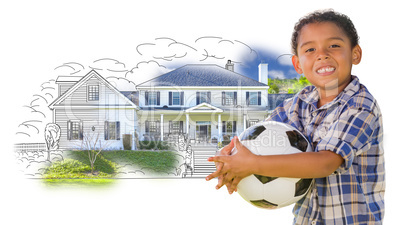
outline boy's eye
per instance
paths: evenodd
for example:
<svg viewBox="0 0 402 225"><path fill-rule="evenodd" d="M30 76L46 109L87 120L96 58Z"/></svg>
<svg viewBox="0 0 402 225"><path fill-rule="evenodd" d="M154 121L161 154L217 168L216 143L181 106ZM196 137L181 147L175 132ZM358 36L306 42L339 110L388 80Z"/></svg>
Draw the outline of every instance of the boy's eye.
<svg viewBox="0 0 402 225"><path fill-rule="evenodd" d="M331 48L336 48L341 47L339 45L335 44L334 44L329 47Z"/></svg>
<svg viewBox="0 0 402 225"><path fill-rule="evenodd" d="M315 49L314 48L310 48L305 51L306 53L315 51Z"/></svg>

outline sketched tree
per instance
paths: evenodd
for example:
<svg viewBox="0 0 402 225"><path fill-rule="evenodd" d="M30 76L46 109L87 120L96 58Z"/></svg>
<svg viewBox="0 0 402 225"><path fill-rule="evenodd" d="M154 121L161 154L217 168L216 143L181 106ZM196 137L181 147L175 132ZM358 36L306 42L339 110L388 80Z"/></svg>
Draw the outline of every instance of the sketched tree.
<svg viewBox="0 0 402 225"><path fill-rule="evenodd" d="M83 150L87 150L88 152L88 158L90 162L91 170L91 174L94 175L94 165L98 156L101 152L103 150L109 147L111 143L109 141L105 141L105 140L102 142L99 137L99 133L84 133L83 138L81 144L81 149Z"/></svg>
<svg viewBox="0 0 402 225"><path fill-rule="evenodd" d="M48 154L47 159L47 161L50 161L50 152L58 149L59 145L61 130L59 125L54 123L50 123L46 125L45 130L45 139L47 147Z"/></svg>

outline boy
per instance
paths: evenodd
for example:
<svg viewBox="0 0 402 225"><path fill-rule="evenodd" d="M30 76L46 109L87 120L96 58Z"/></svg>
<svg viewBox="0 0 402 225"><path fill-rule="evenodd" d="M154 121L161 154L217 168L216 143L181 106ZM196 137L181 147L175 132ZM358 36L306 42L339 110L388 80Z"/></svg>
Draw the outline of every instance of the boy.
<svg viewBox="0 0 402 225"><path fill-rule="evenodd" d="M376 100L351 72L352 66L360 63L362 51L358 43L358 36L353 24L347 16L330 10L315 12L300 20L296 25L292 36L293 64L297 72L304 75L314 86L307 87L290 99L286 100L276 108L268 120L278 121L290 124L303 132L312 144L315 152L286 155L266 156L254 155L235 138L222 151L221 155L208 159L217 163L217 171L205 178L209 180L219 176L217 188L226 185L231 195L242 178L254 174L277 177L316 178L311 192L294 205L294 224L381 224L384 216L384 205L385 177L382 140L382 116ZM234 145L238 150L237 154L228 156Z"/></svg>

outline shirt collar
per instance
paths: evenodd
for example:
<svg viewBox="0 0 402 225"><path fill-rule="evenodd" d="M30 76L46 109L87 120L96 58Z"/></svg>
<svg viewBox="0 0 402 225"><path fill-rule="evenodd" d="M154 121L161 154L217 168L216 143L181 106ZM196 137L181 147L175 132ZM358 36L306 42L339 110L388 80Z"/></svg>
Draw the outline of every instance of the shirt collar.
<svg viewBox="0 0 402 225"><path fill-rule="evenodd" d="M343 91L339 93L337 97L332 101L321 107L323 109L331 107L334 104L347 102L353 94L357 92L360 88L360 84L359 80L356 76L352 75L351 80L351 82L347 85ZM306 88L300 93L300 99L308 104L311 104L317 106L317 105L319 98L319 94L317 88L313 86L310 86Z"/></svg>

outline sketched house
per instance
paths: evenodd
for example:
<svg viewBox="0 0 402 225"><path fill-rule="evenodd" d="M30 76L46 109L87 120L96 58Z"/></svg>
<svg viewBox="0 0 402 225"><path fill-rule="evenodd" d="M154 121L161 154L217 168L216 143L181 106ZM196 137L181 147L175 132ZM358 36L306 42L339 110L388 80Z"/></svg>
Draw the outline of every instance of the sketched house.
<svg viewBox="0 0 402 225"><path fill-rule="evenodd" d="M216 143L239 134L248 127L264 119L267 115L268 97L267 87L268 64L259 64L259 81L255 80L234 72L232 64L229 60L225 67L204 64L186 65L177 69L140 84L136 85L137 90L128 92L123 90L118 90L99 74L93 70L83 77L59 77L56 82L59 86L59 96L49 107L53 110L54 120L61 128L60 148L67 149L78 145L86 132L99 132L101 139L112 141L114 149L123 149L123 135L128 133L132 144L137 136L139 140L167 140L179 134L186 134L192 143ZM131 149L136 149L135 143Z"/></svg>

